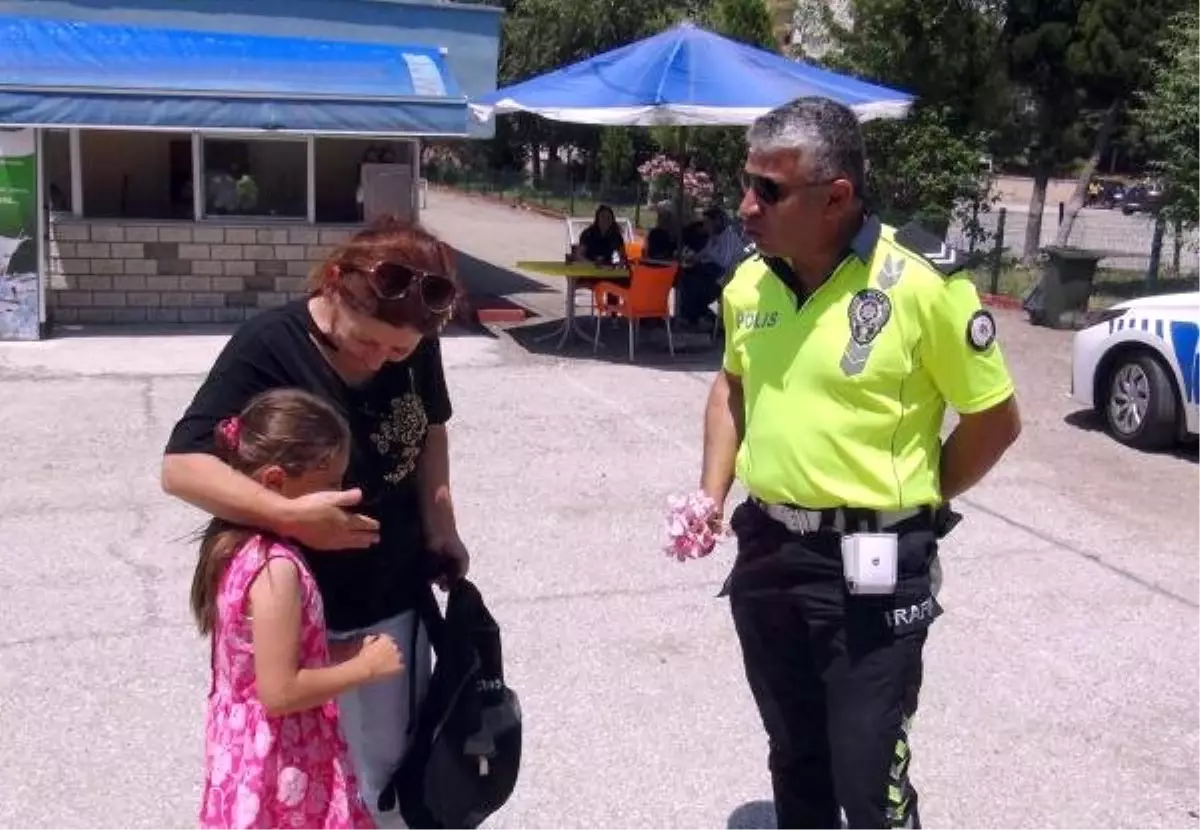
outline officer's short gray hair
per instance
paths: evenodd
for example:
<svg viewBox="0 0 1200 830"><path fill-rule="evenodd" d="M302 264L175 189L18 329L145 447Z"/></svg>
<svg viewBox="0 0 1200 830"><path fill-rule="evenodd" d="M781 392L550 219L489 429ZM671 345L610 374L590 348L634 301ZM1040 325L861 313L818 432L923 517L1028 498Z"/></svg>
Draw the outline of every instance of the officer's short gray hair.
<svg viewBox="0 0 1200 830"><path fill-rule="evenodd" d="M865 186L865 151L859 119L849 108L830 99L821 97L803 97L774 109L755 120L747 132L747 143L751 151L769 152L790 150L802 153L811 166L813 174L821 181L844 177L850 181L858 197L863 198Z"/></svg>

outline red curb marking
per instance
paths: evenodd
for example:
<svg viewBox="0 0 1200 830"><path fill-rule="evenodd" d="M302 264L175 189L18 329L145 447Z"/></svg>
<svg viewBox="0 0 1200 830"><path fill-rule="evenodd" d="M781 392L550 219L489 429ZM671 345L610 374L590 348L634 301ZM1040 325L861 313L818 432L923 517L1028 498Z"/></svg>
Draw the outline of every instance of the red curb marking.
<svg viewBox="0 0 1200 830"><path fill-rule="evenodd" d="M1002 295L998 295L983 293L980 296L984 305L1009 310L1020 310L1024 307L1021 299Z"/></svg>
<svg viewBox="0 0 1200 830"><path fill-rule="evenodd" d="M533 315L528 309L504 297L487 294L476 294L469 297L474 317L480 324L501 323L521 323Z"/></svg>
<svg viewBox="0 0 1200 830"><path fill-rule="evenodd" d="M477 319L480 324L495 324L518 323L524 322L528 315L522 309L507 309L493 308L491 309L480 309L477 314Z"/></svg>

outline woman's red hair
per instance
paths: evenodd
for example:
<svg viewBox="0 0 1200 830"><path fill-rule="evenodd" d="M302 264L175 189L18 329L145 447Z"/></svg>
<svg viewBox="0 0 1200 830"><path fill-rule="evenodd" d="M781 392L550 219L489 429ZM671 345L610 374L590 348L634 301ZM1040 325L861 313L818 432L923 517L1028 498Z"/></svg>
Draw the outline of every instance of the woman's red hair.
<svg viewBox="0 0 1200 830"><path fill-rule="evenodd" d="M310 286L314 292L322 294L339 294L356 308L390 325L415 328L423 334L432 333L441 328L453 313L453 309L440 314L430 311L421 299L419 291L412 291L399 300L382 300L376 296L366 281L365 272L382 262L397 263L415 271L441 275L458 285L452 249L419 224L389 215L377 221L340 246L310 274Z"/></svg>

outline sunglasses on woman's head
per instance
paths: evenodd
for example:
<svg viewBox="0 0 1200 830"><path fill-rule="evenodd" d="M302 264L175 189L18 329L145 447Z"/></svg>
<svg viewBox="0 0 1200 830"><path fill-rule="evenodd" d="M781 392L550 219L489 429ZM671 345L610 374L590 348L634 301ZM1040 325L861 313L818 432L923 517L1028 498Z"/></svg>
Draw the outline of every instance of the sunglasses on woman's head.
<svg viewBox="0 0 1200 830"><path fill-rule="evenodd" d="M403 299L415 287L427 309L435 314L444 314L452 308L457 297L458 289L454 281L446 275L411 268L399 263L382 261L363 272L370 287L380 300L393 301Z"/></svg>

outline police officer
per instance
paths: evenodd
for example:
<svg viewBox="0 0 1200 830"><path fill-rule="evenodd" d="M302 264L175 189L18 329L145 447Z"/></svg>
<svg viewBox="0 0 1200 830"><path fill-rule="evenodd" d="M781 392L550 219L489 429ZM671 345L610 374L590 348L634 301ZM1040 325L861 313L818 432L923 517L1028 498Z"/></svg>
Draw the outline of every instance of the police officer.
<svg viewBox="0 0 1200 830"><path fill-rule="evenodd" d="M919 827L916 792L909 778L908 725L916 710L928 626L942 611L937 602L937 540L947 532L948 503L984 477L1021 430L1014 388L997 343L995 322L981 304L959 254L916 226L893 229L868 212L863 201L864 151L859 124L852 111L825 98L803 98L769 112L750 126L741 217L757 252L740 264L723 293L725 352L707 402L701 487L723 506L736 473L750 495L730 516L739 554L725 584L750 686L769 739L769 761L779 827L838 827L842 810L850 827ZM947 403L958 413L958 423L944 443L939 435Z"/></svg>

